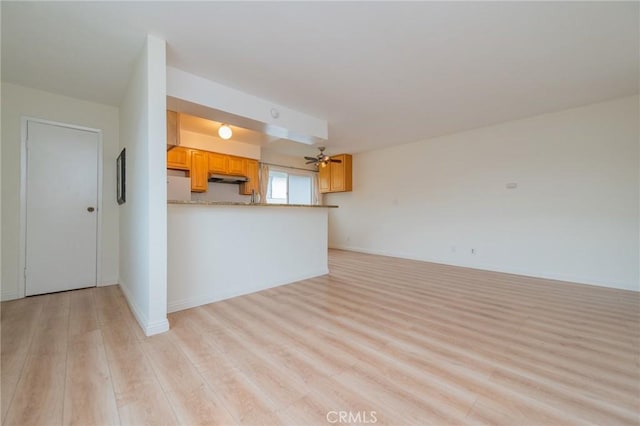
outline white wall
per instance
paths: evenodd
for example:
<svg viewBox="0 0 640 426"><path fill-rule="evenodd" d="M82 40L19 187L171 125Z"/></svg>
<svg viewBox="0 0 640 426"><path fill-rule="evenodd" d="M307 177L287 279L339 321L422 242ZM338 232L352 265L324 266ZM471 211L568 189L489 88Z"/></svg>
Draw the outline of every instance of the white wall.
<svg viewBox="0 0 640 426"><path fill-rule="evenodd" d="M261 154L262 156L261 161L267 163L289 167L294 167L312 171L317 171L317 167L312 165L306 164L306 161L302 155L298 156L291 156L282 154L269 149L270 148L263 148ZM316 156L316 153L308 154L309 155Z"/></svg>
<svg viewBox="0 0 640 426"><path fill-rule="evenodd" d="M295 207L179 205L170 204L168 208L168 303L170 312L176 311L321 275L327 274L327 208Z"/></svg>
<svg viewBox="0 0 640 426"><path fill-rule="evenodd" d="M4 290L3 269L2 265L3 263L2 246L4 245L4 241L2 238L2 231L3 227L2 216L2 196L0 196L0 301L4 300ZM2 144L0 143L0 189L2 189L2 172L3 168L2 163ZM2 102L0 102L0 124L2 121L2 112L4 108L2 106ZM0 83L0 99L2 99L2 86ZM3 139L0 134L0 141ZM2 190L2 194L4 194L4 190ZM8 300L11 297L7 297ZM1 70L1 63L0 68Z"/></svg>
<svg viewBox="0 0 640 426"><path fill-rule="evenodd" d="M251 195L243 195L239 194L240 184L233 184L209 182L207 191L199 193L195 192L191 192L191 201L224 201L248 203L251 199Z"/></svg>
<svg viewBox="0 0 640 426"><path fill-rule="evenodd" d="M337 204L341 208L330 211L330 246L366 252L627 289L639 290L639 118L638 95L424 141L355 155L353 159L353 192L327 195L326 204ZM517 189L506 189L506 183L517 183Z"/></svg>
<svg viewBox="0 0 640 426"><path fill-rule="evenodd" d="M148 36L146 45L136 62L120 110L120 145L127 150L127 167L126 178L127 202L120 207L120 284L138 321L148 336L168 330L166 314L166 99L165 42L152 36Z"/></svg>
<svg viewBox="0 0 640 426"><path fill-rule="evenodd" d="M255 145L231 140L224 140L218 137L213 136L191 131L180 130L180 136L181 138L180 145L186 147L208 151L215 152L242 157L260 160L261 149L259 145Z"/></svg>
<svg viewBox="0 0 640 426"><path fill-rule="evenodd" d="M3 259L2 248L3 244L2 233L3 224L2 219L2 196L0 196L0 301L5 299L1 296L4 294L3 289L4 282L2 273L3 269ZM2 189L2 172L3 168L2 163L2 155L1 142L0 144L0 189ZM2 102L0 102L0 124L2 121L2 112L4 108L2 106ZM0 99L2 99L2 86L0 83ZM2 69L1 64L1 54L0 57L0 70ZM1 21L1 7L0 9L0 23ZM0 134L0 143L3 138ZM2 190L2 194L4 194L4 190ZM1 70L0 72L0 79L1 77Z"/></svg>
<svg viewBox="0 0 640 426"><path fill-rule="evenodd" d="M23 296L18 290L19 265L18 252L20 238L19 231L20 152L21 138L21 117L25 116L99 129L103 131L103 161L102 250L102 271L98 281L99 285L115 284L118 280L118 212L116 200L115 167L119 144L118 137L118 109L114 107L80 100L8 83L2 81L2 127L1 131L2 145L2 301Z"/></svg>
<svg viewBox="0 0 640 426"><path fill-rule="evenodd" d="M264 131L270 135L306 143L311 143L322 140L326 140L328 136L328 125L326 120L316 118L290 109L272 102L231 88L218 83L172 67L167 67L167 94L172 97L205 107L223 111L240 117L244 117L265 124ZM274 108L279 113L275 116L271 114ZM198 116L201 114L192 114Z"/></svg>

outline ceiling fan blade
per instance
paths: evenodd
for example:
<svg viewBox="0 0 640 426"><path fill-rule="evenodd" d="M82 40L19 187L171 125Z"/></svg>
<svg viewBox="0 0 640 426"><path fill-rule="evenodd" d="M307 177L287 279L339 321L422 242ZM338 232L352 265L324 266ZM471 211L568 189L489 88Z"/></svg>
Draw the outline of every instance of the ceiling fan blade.
<svg viewBox="0 0 640 426"><path fill-rule="evenodd" d="M316 157L303 156L305 160L309 160L304 164L314 164L318 166L322 165L323 167L327 164L331 162L336 162L340 164L341 160L335 160L331 159L328 155L324 154L325 147L318 147L319 153Z"/></svg>

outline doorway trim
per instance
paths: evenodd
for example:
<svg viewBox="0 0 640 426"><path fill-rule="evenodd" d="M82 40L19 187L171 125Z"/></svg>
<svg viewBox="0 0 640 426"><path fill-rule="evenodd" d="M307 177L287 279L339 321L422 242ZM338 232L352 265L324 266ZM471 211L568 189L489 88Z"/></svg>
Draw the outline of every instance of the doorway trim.
<svg viewBox="0 0 640 426"><path fill-rule="evenodd" d="M19 250L17 286L17 297L22 298L26 297L25 273L26 263L26 222L27 210L26 206L27 184L27 152L28 122L35 122L43 124L56 126L96 133L98 137L97 174L97 219L96 242L96 286L101 286L102 266L102 218L103 200L102 196L103 178L103 134L102 130L98 129L64 123L27 116L21 116L21 125L20 164L19 210L19 233L20 237L19 246Z"/></svg>

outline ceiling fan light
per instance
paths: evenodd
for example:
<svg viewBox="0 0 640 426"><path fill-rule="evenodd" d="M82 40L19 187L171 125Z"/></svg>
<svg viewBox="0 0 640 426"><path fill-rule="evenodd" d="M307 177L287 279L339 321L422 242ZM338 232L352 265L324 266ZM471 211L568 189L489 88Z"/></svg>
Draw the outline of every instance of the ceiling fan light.
<svg viewBox="0 0 640 426"><path fill-rule="evenodd" d="M218 130L218 134L222 139L227 140L231 138L233 133L231 128L228 125L224 124L220 126Z"/></svg>

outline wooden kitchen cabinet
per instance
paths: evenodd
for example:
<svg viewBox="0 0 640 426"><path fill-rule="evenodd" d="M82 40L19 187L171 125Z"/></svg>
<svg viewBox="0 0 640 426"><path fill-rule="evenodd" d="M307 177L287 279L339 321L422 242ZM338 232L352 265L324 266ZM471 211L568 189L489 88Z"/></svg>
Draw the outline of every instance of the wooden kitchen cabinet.
<svg viewBox="0 0 640 426"><path fill-rule="evenodd" d="M319 189L321 193L326 193L331 192L331 186L330 188L331 180L331 169L329 165L325 166L326 167L319 166Z"/></svg>
<svg viewBox="0 0 640 426"><path fill-rule="evenodd" d="M208 179L210 174L216 174L246 176L250 181L240 184L239 189L239 193L245 195L251 195L252 191L259 192L259 163L257 160L201 150L181 147L175 147L167 151L167 169L183 170L187 171L191 179L191 192L206 192L208 189Z"/></svg>
<svg viewBox="0 0 640 426"><path fill-rule="evenodd" d="M228 156L228 174L233 175L244 175L245 171L245 159L240 157Z"/></svg>
<svg viewBox="0 0 640 426"><path fill-rule="evenodd" d="M342 155L332 156L333 159L341 160L341 163L330 162L331 174L331 192L343 192L352 191L352 156L347 154L340 154Z"/></svg>
<svg viewBox="0 0 640 426"><path fill-rule="evenodd" d="M207 152L208 158L208 169L209 173L228 174L228 156L224 154L209 152Z"/></svg>
<svg viewBox="0 0 640 426"><path fill-rule="evenodd" d="M248 159L244 159L244 171L243 175L248 177L249 181L240 185L240 194L245 195L251 195L253 190L258 194L260 190L259 185L259 164L257 160Z"/></svg>
<svg viewBox="0 0 640 426"><path fill-rule="evenodd" d="M340 163L335 162L331 162L325 167L320 167L319 172L319 184L321 193L340 192L347 192L352 191L352 156L348 154L333 155L331 158L340 160Z"/></svg>
<svg viewBox="0 0 640 426"><path fill-rule="evenodd" d="M207 152L196 150L192 150L191 157L190 177L191 183L191 192L206 192L208 188L208 176L209 172Z"/></svg>
<svg viewBox="0 0 640 426"><path fill-rule="evenodd" d="M186 148L180 147L175 147L167 151L167 169L186 170L190 170L191 164L191 150Z"/></svg>

